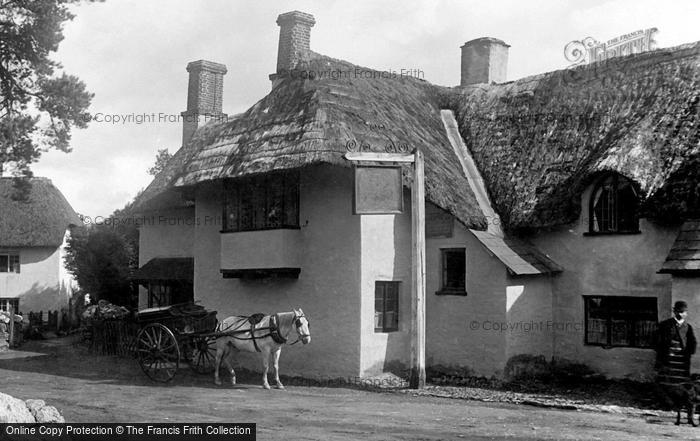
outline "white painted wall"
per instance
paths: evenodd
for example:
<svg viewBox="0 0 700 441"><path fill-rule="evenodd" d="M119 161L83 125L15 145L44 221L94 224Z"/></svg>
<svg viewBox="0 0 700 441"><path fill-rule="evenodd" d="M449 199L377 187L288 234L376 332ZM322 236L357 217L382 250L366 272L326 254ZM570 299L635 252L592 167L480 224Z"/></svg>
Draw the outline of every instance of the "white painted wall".
<svg viewBox="0 0 700 441"><path fill-rule="evenodd" d="M0 297L19 297L19 309L28 317L28 312L48 311L59 310L68 305L69 289L68 285L70 278L66 276L61 258L63 253L63 247L31 247L29 248L16 248L6 250L14 253L18 252L20 257L20 273L0 273Z"/></svg>
<svg viewBox="0 0 700 441"><path fill-rule="evenodd" d="M593 187L589 187L582 195L581 215L575 223L530 237L534 244L565 269L563 273L553 279L553 318L558 322L573 324L584 322L584 295L605 295L654 297L658 299L659 319L665 319L671 307L671 276L658 273L678 233L678 227L664 227L644 219L640 220L641 234L621 235L583 236L588 230L588 201ZM612 377L624 377L640 379L652 377L655 352L650 349L624 348L605 349L584 344L584 330L577 331L555 331L553 351L556 357L582 362L603 374Z"/></svg>
<svg viewBox="0 0 700 441"><path fill-rule="evenodd" d="M526 354L537 356L542 355L548 360L553 356L553 344L556 330L564 326L553 315L552 282L550 276L508 277L508 285L506 289L506 320L508 328L506 342L506 358L509 359L515 355Z"/></svg>
<svg viewBox="0 0 700 441"><path fill-rule="evenodd" d="M399 368L397 374L401 374L402 367L408 367L410 363L410 341L412 281L411 268L412 258L411 223L411 211L410 190L404 193L404 214L372 215L359 215L361 226L361 257L360 261L362 302L361 337L362 352L361 359L361 375L374 375L393 368ZM375 295L375 281L399 281L399 331L387 332L374 332Z"/></svg>
<svg viewBox="0 0 700 441"><path fill-rule="evenodd" d="M477 375L500 375L506 363L506 334L499 329L499 324L506 320L506 269L498 259L487 251L474 235L460 223L455 221L452 238L427 238L426 246L426 364L469 368ZM466 247L466 282L467 296L436 295L441 283L441 248L457 248Z"/></svg>
<svg viewBox="0 0 700 441"><path fill-rule="evenodd" d="M284 348L280 364L282 374L313 376L357 376L360 372L360 269L357 263L360 258L360 217L352 214L353 175L351 169L326 166L304 168L301 173L300 194L300 244L301 273L298 279L270 279L256 280L224 279L221 274L221 239L220 226L196 225L194 239L195 273L195 298L209 309L217 310L219 321L230 315L250 315L257 312L268 313L290 311L294 308L302 308L310 321L312 340L308 346L299 344ZM222 211L221 195L216 185L200 187L196 194L196 217L220 216ZM259 354L238 353L234 366L242 366L260 371ZM243 240L239 243L241 256L253 251L249 241ZM226 239L229 245L235 245L235 233L223 233L231 237Z"/></svg>

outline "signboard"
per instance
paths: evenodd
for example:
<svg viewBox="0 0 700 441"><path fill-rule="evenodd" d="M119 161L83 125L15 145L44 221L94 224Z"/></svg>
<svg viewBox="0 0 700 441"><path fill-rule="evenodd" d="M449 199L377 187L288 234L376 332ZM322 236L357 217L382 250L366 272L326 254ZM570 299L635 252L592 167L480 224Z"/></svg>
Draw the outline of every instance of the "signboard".
<svg viewBox="0 0 700 441"><path fill-rule="evenodd" d="M652 36L658 31L657 27L644 30L640 30L614 38L603 43L599 42L591 37L587 37L583 39L570 42L566 45L564 51L566 59L575 65L582 64L587 64L607 60L611 58L644 52L655 49L655 41Z"/></svg>
<svg viewBox="0 0 700 441"><path fill-rule="evenodd" d="M402 172L400 166L372 166L356 165L355 170L354 203L354 214L395 214L403 212L403 199Z"/></svg>

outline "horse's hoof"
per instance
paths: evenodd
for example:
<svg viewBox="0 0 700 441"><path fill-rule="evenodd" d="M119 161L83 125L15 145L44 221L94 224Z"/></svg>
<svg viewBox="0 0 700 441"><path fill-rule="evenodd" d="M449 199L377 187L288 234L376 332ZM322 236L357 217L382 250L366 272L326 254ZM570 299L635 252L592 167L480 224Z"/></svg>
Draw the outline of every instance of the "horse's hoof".
<svg viewBox="0 0 700 441"><path fill-rule="evenodd" d="M214 381L215 385L216 385L220 386L222 383L220 380L216 380Z"/></svg>
<svg viewBox="0 0 700 441"><path fill-rule="evenodd" d="M231 381L232 385L236 385L236 379L234 376Z"/></svg>
<svg viewBox="0 0 700 441"><path fill-rule="evenodd" d="M274 387L276 387L276 389L284 390L285 388L282 384L278 384Z"/></svg>
<svg viewBox="0 0 700 441"><path fill-rule="evenodd" d="M263 384L263 386L262 387L267 390L271 389L270 388L269 384Z"/></svg>
<svg viewBox="0 0 700 441"><path fill-rule="evenodd" d="M674 424L678 426L679 424L680 426L680 422L675 422Z"/></svg>

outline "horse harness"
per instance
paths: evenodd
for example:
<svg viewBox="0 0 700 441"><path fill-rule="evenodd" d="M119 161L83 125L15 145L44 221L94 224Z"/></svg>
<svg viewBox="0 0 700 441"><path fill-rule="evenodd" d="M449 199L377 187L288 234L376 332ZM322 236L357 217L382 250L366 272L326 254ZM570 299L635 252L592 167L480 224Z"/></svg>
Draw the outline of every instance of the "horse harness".
<svg viewBox="0 0 700 441"><path fill-rule="evenodd" d="M255 328L255 325L259 323L264 319L265 315L261 313L256 313L252 315L244 318L236 328L230 331L230 327L221 331L227 332L230 336L239 340L252 340L256 352L261 352L256 340L271 337L276 343L281 345L287 343L288 337L284 336L280 333L279 316L277 313L269 316L269 325L265 327ZM298 328L302 326L301 319L304 315L297 316L295 312L294 325ZM250 332L251 337L239 337L234 334L242 332ZM256 336L254 332L268 330L268 334ZM244 330L239 329L246 323L250 323L250 329ZM298 339L292 343L292 345L298 342ZM304 337L308 335L300 335L300 337Z"/></svg>

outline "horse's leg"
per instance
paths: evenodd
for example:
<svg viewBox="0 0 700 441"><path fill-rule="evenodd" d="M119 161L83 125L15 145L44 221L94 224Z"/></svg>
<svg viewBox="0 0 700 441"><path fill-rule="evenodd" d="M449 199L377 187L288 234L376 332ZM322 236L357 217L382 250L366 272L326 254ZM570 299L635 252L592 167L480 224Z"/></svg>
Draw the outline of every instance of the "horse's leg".
<svg viewBox="0 0 700 441"><path fill-rule="evenodd" d="M229 342L230 347L227 348L227 352L223 358L224 362L229 370L230 373L232 378L231 379L232 385L236 385L236 376L235 371L231 363L230 362L230 357L231 353L233 353L235 348L231 342Z"/></svg>
<svg viewBox="0 0 700 441"><path fill-rule="evenodd" d="M221 381L219 375L219 370L220 366L224 353L225 345L223 348L217 341L216 348L216 353L214 365L214 380L216 385L221 385Z"/></svg>
<svg viewBox="0 0 700 441"><path fill-rule="evenodd" d="M268 382L267 375L269 367L270 352L268 348L262 348L261 355L263 367L263 388L270 389L269 383Z"/></svg>
<svg viewBox="0 0 700 441"><path fill-rule="evenodd" d="M284 389L284 387L280 380L279 375L279 359L281 352L281 346L279 346L273 353L273 363L275 372L275 376L276 386L279 389Z"/></svg>

